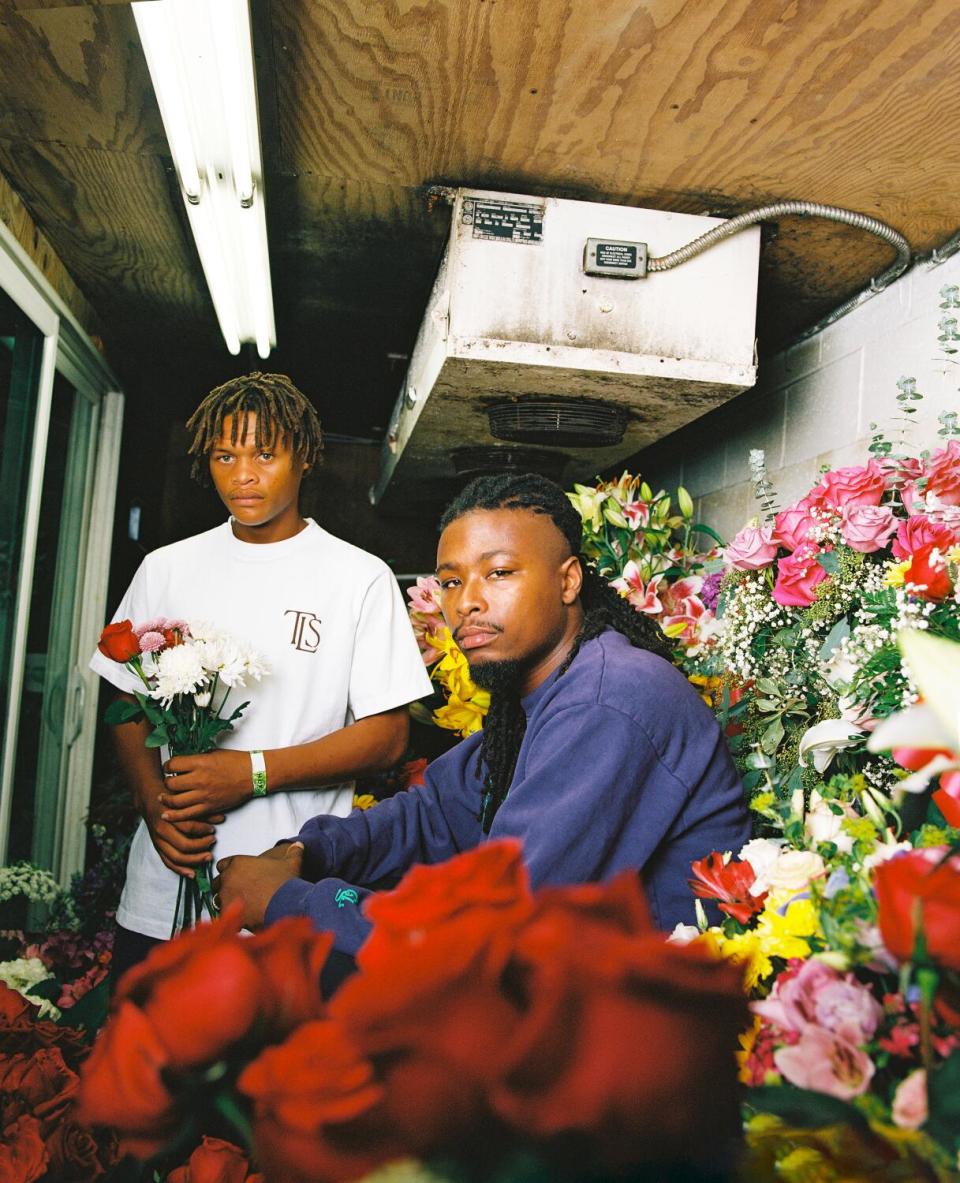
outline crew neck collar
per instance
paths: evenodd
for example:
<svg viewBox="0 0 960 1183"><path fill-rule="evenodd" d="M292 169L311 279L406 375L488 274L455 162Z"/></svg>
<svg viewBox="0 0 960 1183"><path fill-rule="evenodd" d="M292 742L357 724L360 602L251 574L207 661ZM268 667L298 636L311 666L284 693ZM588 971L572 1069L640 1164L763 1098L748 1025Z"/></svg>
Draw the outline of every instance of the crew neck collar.
<svg viewBox="0 0 960 1183"><path fill-rule="evenodd" d="M269 543L250 543L237 538L233 533L231 516L222 526L223 536L231 557L248 562L268 562L297 552L315 538L320 528L313 518L305 518L306 525L297 534L277 542Z"/></svg>

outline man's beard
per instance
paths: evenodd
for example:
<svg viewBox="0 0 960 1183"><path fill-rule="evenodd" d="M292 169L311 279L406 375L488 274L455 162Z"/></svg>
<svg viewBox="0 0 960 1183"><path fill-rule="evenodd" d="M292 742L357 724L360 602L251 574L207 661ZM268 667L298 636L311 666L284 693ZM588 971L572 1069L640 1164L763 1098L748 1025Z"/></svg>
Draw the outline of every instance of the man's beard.
<svg viewBox="0 0 960 1183"><path fill-rule="evenodd" d="M517 693L521 679L525 671L524 663L510 659L485 661L473 663L468 660L471 679L480 688L487 690L493 694Z"/></svg>

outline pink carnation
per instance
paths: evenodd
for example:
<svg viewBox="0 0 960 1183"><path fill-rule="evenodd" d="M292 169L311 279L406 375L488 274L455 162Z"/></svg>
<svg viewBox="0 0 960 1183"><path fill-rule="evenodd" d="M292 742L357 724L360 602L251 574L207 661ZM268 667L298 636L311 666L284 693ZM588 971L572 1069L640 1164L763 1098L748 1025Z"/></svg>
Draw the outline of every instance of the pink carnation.
<svg viewBox="0 0 960 1183"><path fill-rule="evenodd" d="M143 633L139 635L140 653L150 653L155 652L163 648L165 644L165 639L162 632L152 630Z"/></svg>
<svg viewBox="0 0 960 1183"><path fill-rule="evenodd" d="M816 529L818 522L811 512L813 505L807 497L777 514L775 520L774 537L786 550L793 551L806 542L810 541L810 531Z"/></svg>
<svg viewBox="0 0 960 1183"><path fill-rule="evenodd" d="M827 577L826 569L816 560L821 551L814 545L805 543L792 554L780 559L777 566L778 575L772 594L775 601L783 606L806 607L812 604L816 598L815 588Z"/></svg>
<svg viewBox="0 0 960 1183"><path fill-rule="evenodd" d="M863 553L872 553L883 548L897 528L897 520L890 506L852 504L844 506L841 515L841 530L844 541L854 550Z"/></svg>
<svg viewBox="0 0 960 1183"><path fill-rule="evenodd" d="M943 553L957 541L957 533L945 525L934 521L924 514L919 514L900 521L897 527L896 537L892 544L892 552L900 560L911 558L917 551L929 546L935 546Z"/></svg>
<svg viewBox="0 0 960 1183"><path fill-rule="evenodd" d="M776 557L778 546L773 536L773 527L769 526L758 527L749 525L742 528L730 545L723 550L724 559L730 565L739 570L756 570L769 566Z"/></svg>
<svg viewBox="0 0 960 1183"><path fill-rule="evenodd" d="M164 629L168 627L167 619L163 617L158 617L138 625L134 626L133 631L138 638L142 637L145 633L158 632L162 633Z"/></svg>
<svg viewBox="0 0 960 1183"><path fill-rule="evenodd" d="M871 460L867 466L851 466L828 471L810 494L811 498L838 509L851 505L879 505L886 488L883 468L877 461Z"/></svg>
<svg viewBox="0 0 960 1183"><path fill-rule="evenodd" d="M775 1066L785 1079L798 1087L845 1099L861 1095L866 1091L875 1072L875 1067L869 1056L852 1043L822 1027L809 1025L795 1044L779 1048L774 1054Z"/></svg>

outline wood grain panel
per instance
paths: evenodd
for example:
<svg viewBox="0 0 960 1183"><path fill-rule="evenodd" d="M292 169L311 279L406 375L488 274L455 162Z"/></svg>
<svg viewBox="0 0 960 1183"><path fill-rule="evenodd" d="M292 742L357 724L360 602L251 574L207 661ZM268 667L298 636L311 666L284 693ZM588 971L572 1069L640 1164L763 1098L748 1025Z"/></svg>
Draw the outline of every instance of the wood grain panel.
<svg viewBox="0 0 960 1183"><path fill-rule="evenodd" d="M30 192L30 211L68 266L76 282L104 318L116 318L120 324L136 319L145 333L160 319L213 317L196 260L175 215L162 162L158 157L138 157L116 152L0 139L0 169L20 192Z"/></svg>
<svg viewBox="0 0 960 1183"><path fill-rule="evenodd" d="M118 152L166 152L166 140L128 3L104 7L74 5L10 12L0 22L0 75L3 100L0 104L0 135L84 147L96 147Z"/></svg>
<svg viewBox="0 0 960 1183"><path fill-rule="evenodd" d="M4 177L0 174L0 220L6 225L20 245L67 306L87 333L92 336L98 336L102 329L95 311L81 292L45 235L41 232L21 201Z"/></svg>

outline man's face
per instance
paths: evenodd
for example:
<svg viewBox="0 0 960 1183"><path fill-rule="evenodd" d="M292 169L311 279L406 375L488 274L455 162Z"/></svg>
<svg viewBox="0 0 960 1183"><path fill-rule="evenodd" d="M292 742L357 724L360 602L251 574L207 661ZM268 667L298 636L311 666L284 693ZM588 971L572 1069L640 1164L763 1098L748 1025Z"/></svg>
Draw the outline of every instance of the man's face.
<svg viewBox="0 0 960 1183"><path fill-rule="evenodd" d="M298 497L305 466L289 445L289 441L278 433L270 445L258 449L256 445L256 415L248 412L236 443L231 442L233 416L225 416L221 436L209 454L210 473L218 494L239 525L249 527L265 526L286 514L298 515Z"/></svg>
<svg viewBox="0 0 960 1183"><path fill-rule="evenodd" d="M553 656L559 652L558 666L581 622L579 596L581 573L578 560L571 556L566 540L549 517L522 509L474 510L455 520L444 530L439 541L437 575L441 585L441 607L446 622L473 669L492 662L516 662L527 675L527 689L532 689L530 672L543 668L549 673Z"/></svg>

